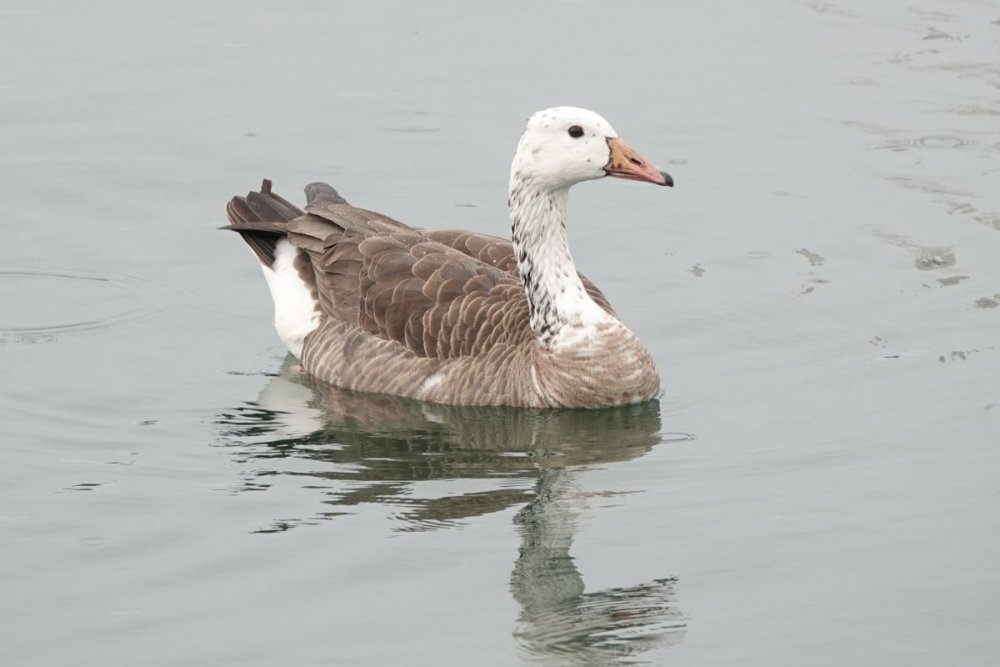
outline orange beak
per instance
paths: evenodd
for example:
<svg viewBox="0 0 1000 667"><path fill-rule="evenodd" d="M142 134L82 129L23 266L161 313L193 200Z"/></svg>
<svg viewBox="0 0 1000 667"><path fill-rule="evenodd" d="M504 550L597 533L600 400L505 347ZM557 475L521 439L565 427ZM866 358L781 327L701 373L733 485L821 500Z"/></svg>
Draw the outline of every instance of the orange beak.
<svg viewBox="0 0 1000 667"><path fill-rule="evenodd" d="M660 170L619 138L615 137L606 139L611 154L608 163L604 166L605 171L609 176L626 179L648 182L660 185L673 187L674 183L672 177L665 172Z"/></svg>

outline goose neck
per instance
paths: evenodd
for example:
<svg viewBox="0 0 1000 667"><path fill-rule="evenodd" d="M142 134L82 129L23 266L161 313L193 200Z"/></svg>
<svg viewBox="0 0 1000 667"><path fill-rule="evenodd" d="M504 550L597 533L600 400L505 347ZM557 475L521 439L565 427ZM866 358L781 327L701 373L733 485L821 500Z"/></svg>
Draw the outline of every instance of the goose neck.
<svg viewBox="0 0 1000 667"><path fill-rule="evenodd" d="M529 306L530 322L536 338L543 344L550 344L568 327L584 325L598 318L605 317L605 313L588 295L578 274L569 247L566 223L568 200L568 187L547 187L531 180L514 178L511 184L509 202L513 244L519 275L524 285Z"/></svg>

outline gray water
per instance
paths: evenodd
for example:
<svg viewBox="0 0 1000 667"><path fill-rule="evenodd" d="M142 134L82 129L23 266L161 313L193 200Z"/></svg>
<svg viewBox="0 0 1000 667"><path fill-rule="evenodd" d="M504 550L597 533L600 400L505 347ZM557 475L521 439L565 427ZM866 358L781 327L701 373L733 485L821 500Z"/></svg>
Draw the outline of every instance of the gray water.
<svg viewBox="0 0 1000 667"><path fill-rule="evenodd" d="M0 658L3 665L611 665L997 665L1000 649L1000 3L979 1L683 3L679 2L419 3L58 2L6 0L0 4L0 148L4 241L0 246L0 408L4 464L0 476ZM557 104L585 105L606 115L630 144L675 176L674 190L621 182L586 183L573 191L570 232L577 262L654 352L665 380L660 402L596 413L457 409L328 390L295 372L270 325L270 300L254 259L235 235L219 231L226 199L268 178L290 199L310 180L329 180L351 201L418 225L506 233L506 170L524 120L533 110Z"/></svg>

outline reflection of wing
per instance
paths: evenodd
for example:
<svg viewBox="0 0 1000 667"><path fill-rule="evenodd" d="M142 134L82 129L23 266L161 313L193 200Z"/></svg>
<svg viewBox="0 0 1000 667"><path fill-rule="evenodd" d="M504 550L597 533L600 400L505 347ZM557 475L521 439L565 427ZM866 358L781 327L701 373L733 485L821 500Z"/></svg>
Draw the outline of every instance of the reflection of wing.
<svg viewBox="0 0 1000 667"><path fill-rule="evenodd" d="M281 464L285 457L309 461L311 477L343 482L332 486L325 502L346 507L363 503L392 503L405 506L401 517L417 529L453 524L461 519L504 509L529 500L539 467L572 465L630 460L644 454L662 440L659 405L656 401L604 410L537 410L445 406L385 395L360 393L337 389L311 379L286 364L279 376L272 379L257 402L226 412L219 420L225 443L239 451L241 458L264 462L254 474L270 478L294 467ZM412 492L417 480L464 478L493 481L502 476L506 484L457 496L422 498ZM301 462L287 474L303 475ZM517 477L526 480L520 488L510 486ZM247 481L248 487L259 488L256 478Z"/></svg>
<svg viewBox="0 0 1000 667"><path fill-rule="evenodd" d="M535 499L517 515L522 533L522 546L511 577L511 590L522 609L516 635L525 651L544 664L591 665L625 664L621 659L658 646L675 643L683 638L685 621L674 600L676 579L664 579L629 587L586 593L583 579L569 552L575 530L579 501L570 471L554 468L542 472L537 485Z"/></svg>

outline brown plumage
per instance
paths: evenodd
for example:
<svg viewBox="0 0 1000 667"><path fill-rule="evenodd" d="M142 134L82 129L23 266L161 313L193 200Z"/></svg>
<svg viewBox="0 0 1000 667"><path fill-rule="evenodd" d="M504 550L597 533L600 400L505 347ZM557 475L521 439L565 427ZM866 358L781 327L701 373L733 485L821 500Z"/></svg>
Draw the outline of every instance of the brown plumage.
<svg viewBox="0 0 1000 667"><path fill-rule="evenodd" d="M567 253L568 262L550 268L532 248L520 251L521 262L509 240L465 231L435 231L415 229L381 214L352 206L326 183L307 185L304 211L271 192L270 182L265 180L259 192L232 198L227 209L231 229L240 233L263 265L276 300L276 324L286 343L309 373L330 384L354 390L394 394L450 404L540 407L596 407L641 401L656 395L659 381L652 358L638 339L619 321L602 293L586 278L579 274L580 298L600 310L579 313L563 304L561 293L546 296L544 278L548 271L576 272ZM295 312L295 325L285 324L276 281L288 280L291 275L312 312Z"/></svg>

